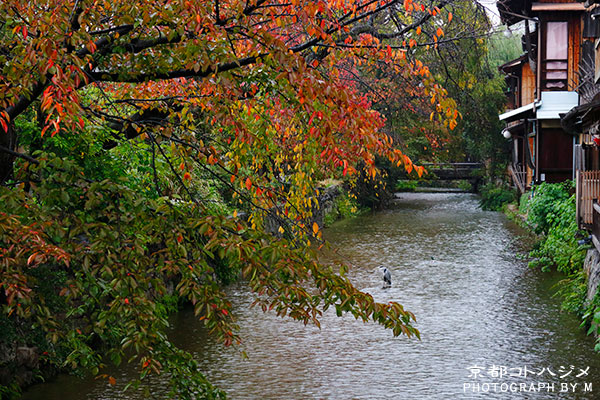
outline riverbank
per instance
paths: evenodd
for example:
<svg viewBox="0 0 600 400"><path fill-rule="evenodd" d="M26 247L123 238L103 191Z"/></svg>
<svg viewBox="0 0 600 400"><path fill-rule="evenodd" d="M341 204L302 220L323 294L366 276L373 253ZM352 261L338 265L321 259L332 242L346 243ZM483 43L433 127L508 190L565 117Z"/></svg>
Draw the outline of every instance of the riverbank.
<svg viewBox="0 0 600 400"><path fill-rule="evenodd" d="M546 271L554 268L565 276L561 283L558 292L562 300L562 309L575 314L581 319L589 334L594 334L598 342L598 328L600 324L600 315L595 316L600 309L600 297L598 293L600 282L600 253L587 237L589 233L579 231L575 220L575 205L569 182L561 184L543 184L536 187L535 196L523 195L520 200L520 204L507 204L503 209L505 214L537 237L537 242L530 252L529 266ZM600 344L596 344L595 349L600 351Z"/></svg>

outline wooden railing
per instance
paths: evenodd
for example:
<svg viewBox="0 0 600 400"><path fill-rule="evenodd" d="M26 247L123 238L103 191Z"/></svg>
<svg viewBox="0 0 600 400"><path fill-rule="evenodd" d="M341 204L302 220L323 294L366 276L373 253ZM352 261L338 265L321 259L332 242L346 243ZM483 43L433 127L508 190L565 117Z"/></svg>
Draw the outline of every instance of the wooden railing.
<svg viewBox="0 0 600 400"><path fill-rule="evenodd" d="M459 180L464 179L468 180L480 177L479 173L485 166L481 163L471 163L465 162L463 163L422 163L418 165L424 166L427 172L432 172L441 180Z"/></svg>
<svg viewBox="0 0 600 400"><path fill-rule="evenodd" d="M584 171L577 170L576 195L576 211L578 227L581 228L591 228L593 221L593 203L600 198L600 170Z"/></svg>
<svg viewBox="0 0 600 400"><path fill-rule="evenodd" d="M509 171L514 182L518 189L520 193L524 193L526 191L527 183L527 173L525 169L526 168L510 165L509 166Z"/></svg>

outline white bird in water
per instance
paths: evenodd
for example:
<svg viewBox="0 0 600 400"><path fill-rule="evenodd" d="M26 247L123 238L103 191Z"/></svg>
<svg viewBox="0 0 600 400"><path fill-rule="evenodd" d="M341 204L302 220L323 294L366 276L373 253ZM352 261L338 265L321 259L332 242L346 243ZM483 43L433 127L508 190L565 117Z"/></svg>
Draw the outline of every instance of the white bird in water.
<svg viewBox="0 0 600 400"><path fill-rule="evenodd" d="M384 283L383 288L387 288L391 287L391 271L384 266L382 265L377 267L382 274Z"/></svg>

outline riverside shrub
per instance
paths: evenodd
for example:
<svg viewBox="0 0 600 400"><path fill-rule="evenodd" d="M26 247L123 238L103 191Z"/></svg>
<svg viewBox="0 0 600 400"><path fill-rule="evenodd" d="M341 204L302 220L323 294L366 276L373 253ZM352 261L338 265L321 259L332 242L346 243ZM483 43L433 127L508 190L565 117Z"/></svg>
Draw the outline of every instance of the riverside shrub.
<svg viewBox="0 0 600 400"><path fill-rule="evenodd" d="M488 183L482 187L481 192L480 207L484 210L493 211L497 211L501 210L503 205L511 202L515 200L515 195L514 191L509 189L509 188L498 186L492 183Z"/></svg>
<svg viewBox="0 0 600 400"><path fill-rule="evenodd" d="M572 181L556 184L550 184L544 183L537 187L534 196L527 202L528 222L538 234L544 233L545 237L531 253L534 258L530 263L531 266L540 266L544 269L554 266L560 271L566 274L571 274L581 269L585 255L577 241L577 231L575 197L569 193L573 186Z"/></svg>
<svg viewBox="0 0 600 400"><path fill-rule="evenodd" d="M543 183L535 188L534 194L527 204L528 212L528 222L537 234L545 233L549 233L550 227L555 225L567 223L569 219L565 214L564 203L572 202L574 207L574 199L570 200L571 196L570 192L573 188L573 182L568 181L563 183L553 184ZM575 219L575 215L573 212L572 216L573 222Z"/></svg>

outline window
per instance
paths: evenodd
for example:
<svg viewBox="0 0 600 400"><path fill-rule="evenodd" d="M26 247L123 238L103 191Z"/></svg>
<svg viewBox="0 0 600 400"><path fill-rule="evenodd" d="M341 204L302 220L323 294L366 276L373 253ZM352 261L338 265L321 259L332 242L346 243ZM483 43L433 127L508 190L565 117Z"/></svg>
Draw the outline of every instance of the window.
<svg viewBox="0 0 600 400"><path fill-rule="evenodd" d="M546 35L542 77L542 88L546 90L567 90L568 50L568 22L547 22L546 27Z"/></svg>

